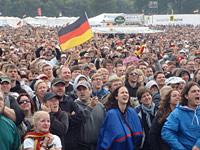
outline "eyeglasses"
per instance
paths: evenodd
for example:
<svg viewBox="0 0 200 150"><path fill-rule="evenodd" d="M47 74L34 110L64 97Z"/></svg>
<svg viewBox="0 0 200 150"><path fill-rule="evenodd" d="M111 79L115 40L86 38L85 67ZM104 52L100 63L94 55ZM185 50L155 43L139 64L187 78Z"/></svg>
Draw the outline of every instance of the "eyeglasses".
<svg viewBox="0 0 200 150"><path fill-rule="evenodd" d="M96 79L92 79L97 81L101 81L103 80L98 78Z"/></svg>
<svg viewBox="0 0 200 150"><path fill-rule="evenodd" d="M17 103L21 104L25 103L23 102L30 103L30 100L28 99L24 99L26 100L21 100Z"/></svg>
<svg viewBox="0 0 200 150"><path fill-rule="evenodd" d="M137 72L130 72L129 74L130 76L135 75L139 75L139 73Z"/></svg>

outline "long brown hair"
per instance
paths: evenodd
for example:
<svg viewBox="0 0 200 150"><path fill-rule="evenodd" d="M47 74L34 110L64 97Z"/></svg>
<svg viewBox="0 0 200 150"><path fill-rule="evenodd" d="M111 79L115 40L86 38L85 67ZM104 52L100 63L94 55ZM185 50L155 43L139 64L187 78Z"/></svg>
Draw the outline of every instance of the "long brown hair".
<svg viewBox="0 0 200 150"><path fill-rule="evenodd" d="M165 122L166 119L172 111L171 107L170 106L170 101L171 95L173 91L179 91L175 89L171 89L170 92L169 90L167 94L166 92L166 94L163 98L162 100L161 98L160 104L159 111L158 111L161 116L161 117L158 121L159 124L163 124L161 123Z"/></svg>
<svg viewBox="0 0 200 150"><path fill-rule="evenodd" d="M198 82L196 77L195 77L200 70L200 68L199 68L195 71L193 79L192 80L192 81L197 82Z"/></svg>
<svg viewBox="0 0 200 150"><path fill-rule="evenodd" d="M119 89L123 87L125 87L126 89L126 87L122 85L122 86L119 87L112 92L108 98L108 100L105 105L107 107L107 111L111 109L119 108L118 103L118 102L115 97L117 97L119 92ZM130 96L127 104L127 106L130 106Z"/></svg>

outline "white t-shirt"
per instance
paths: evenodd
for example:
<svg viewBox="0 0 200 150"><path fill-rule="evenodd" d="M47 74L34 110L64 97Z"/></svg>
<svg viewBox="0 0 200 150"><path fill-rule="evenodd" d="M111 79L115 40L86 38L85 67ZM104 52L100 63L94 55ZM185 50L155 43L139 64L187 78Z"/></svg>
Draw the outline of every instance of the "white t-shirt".
<svg viewBox="0 0 200 150"><path fill-rule="evenodd" d="M26 138L24 141L23 145L24 147L24 149L29 148L34 148L34 139L30 138ZM55 135L53 135L54 139L53 142L54 148L62 148L61 141L59 137ZM44 142L42 141L39 143L41 144Z"/></svg>

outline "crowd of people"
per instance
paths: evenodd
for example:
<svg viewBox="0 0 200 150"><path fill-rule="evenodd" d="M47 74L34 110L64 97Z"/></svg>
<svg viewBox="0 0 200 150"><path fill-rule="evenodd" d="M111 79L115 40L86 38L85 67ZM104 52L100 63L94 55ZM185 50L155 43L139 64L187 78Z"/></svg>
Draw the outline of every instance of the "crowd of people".
<svg viewBox="0 0 200 150"><path fill-rule="evenodd" d="M17 150L21 149L28 150L104 150L108 149L113 150L177 150L181 149L200 150L200 130L199 126L200 114L200 64L200 41L199 26L175 26L149 26L153 29L163 30L163 32L148 34L94 34L93 38L85 43L65 51L61 51L57 34L60 28L54 28L38 27L34 30L28 26L23 26L19 28L0 27L0 136L0 149L5 150Z"/></svg>

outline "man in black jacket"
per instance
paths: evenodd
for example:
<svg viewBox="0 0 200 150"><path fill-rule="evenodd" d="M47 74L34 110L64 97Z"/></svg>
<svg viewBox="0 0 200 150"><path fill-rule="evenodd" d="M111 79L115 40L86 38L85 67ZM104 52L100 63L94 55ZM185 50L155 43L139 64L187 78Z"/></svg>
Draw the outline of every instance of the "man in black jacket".
<svg viewBox="0 0 200 150"><path fill-rule="evenodd" d="M51 83L51 91L55 93L59 96L61 97L59 105L61 109L61 110L66 111L69 117L69 128L67 133L65 136L65 150L78 150L77 148L77 144L78 136L80 131L80 127L81 127L84 121L84 119L83 115L77 105L72 99L70 96L66 95L65 94L65 81L59 78L55 78Z"/></svg>
<svg viewBox="0 0 200 150"><path fill-rule="evenodd" d="M62 144L64 150L64 137L68 130L69 123L68 120L68 116L65 112L60 110L59 107L59 100L61 97L52 92L46 92L43 98L43 103L41 105L41 109L45 111L49 112L51 122L50 131L51 133L56 135L60 137Z"/></svg>
<svg viewBox="0 0 200 150"><path fill-rule="evenodd" d="M136 95L137 89L140 88L138 87L142 85L138 82L139 74L139 72L137 70L134 66L132 66L128 68L126 72L125 79L126 79L125 83L125 87L126 86L129 92L130 97L134 97L135 99Z"/></svg>

